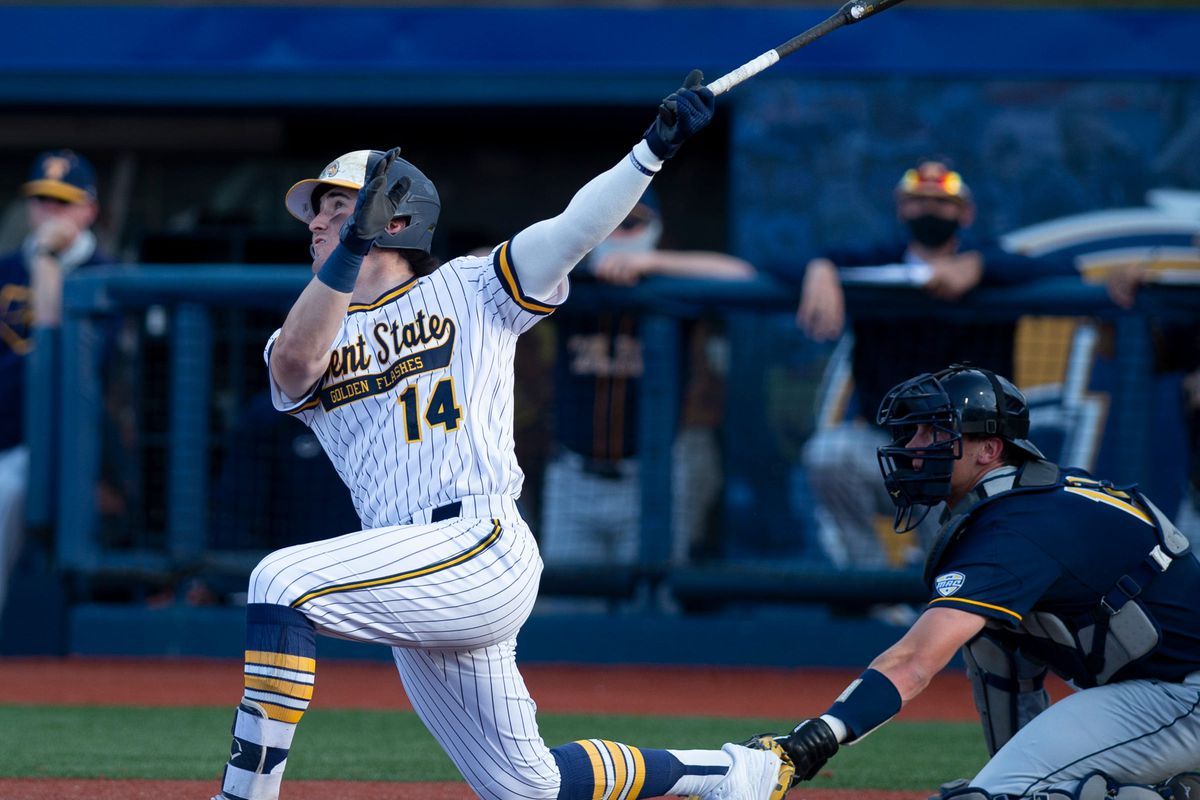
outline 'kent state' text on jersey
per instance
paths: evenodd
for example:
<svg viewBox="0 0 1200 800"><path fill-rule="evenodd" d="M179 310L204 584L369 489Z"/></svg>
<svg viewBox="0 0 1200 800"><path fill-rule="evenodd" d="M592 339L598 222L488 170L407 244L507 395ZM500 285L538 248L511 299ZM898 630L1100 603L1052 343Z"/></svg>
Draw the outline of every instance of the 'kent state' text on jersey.
<svg viewBox="0 0 1200 800"><path fill-rule="evenodd" d="M513 360L517 337L555 307L523 295L509 259L507 242L487 257L467 256L450 261L428 276L410 279L367 304L351 304L332 347L327 373L304 399L290 403L271 380L275 406L298 417L313 430L348 488L365 529L405 523L418 509L439 507L468 495L519 495L523 477L515 457L513 439ZM267 344L266 358L279 334L278 330Z"/></svg>

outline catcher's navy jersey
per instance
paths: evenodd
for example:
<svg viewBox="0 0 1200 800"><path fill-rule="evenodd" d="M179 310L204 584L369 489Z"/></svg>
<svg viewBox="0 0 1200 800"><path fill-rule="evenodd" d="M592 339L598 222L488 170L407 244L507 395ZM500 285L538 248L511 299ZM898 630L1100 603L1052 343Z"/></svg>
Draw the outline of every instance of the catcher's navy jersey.
<svg viewBox="0 0 1200 800"><path fill-rule="evenodd" d="M981 506L937 565L929 607L951 607L978 614L1018 631L1030 612L1048 612L1061 618L1076 632L1084 615L1097 608L1101 597L1147 556L1158 540L1150 517L1138 506L1101 490L1098 483L1081 470L1065 470L1066 484L1056 489L1003 495ZM1191 553L1177 559L1151 583L1139 599L1162 630L1161 642L1151 654L1117 672L1116 679L1151 678L1176 681L1200 669L1200 564ZM1042 638L1022 636L1022 648L1041 658L1066 679L1084 679L1076 652Z"/></svg>

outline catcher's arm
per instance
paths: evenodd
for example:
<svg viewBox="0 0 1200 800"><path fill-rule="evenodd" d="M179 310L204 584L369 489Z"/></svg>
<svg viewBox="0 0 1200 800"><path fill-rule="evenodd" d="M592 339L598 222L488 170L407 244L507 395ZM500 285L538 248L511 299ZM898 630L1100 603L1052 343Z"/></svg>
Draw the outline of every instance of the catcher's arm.
<svg viewBox="0 0 1200 800"><path fill-rule="evenodd" d="M928 609L898 642L875 659L867 670L847 687L823 715L802 721L790 734L783 736L761 735L747 742L745 746L766 748L764 740L776 742L789 757L795 769L795 781L810 780L838 750L841 744L853 744L899 713L903 704L920 693L934 675L942 669L960 647L979 633L986 621L984 617L951 608Z"/></svg>

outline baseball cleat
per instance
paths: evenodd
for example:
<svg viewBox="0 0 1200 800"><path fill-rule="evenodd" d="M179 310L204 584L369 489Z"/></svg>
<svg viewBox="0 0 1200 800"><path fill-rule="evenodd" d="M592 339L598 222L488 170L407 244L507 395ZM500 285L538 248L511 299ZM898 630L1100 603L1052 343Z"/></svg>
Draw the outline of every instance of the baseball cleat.
<svg viewBox="0 0 1200 800"><path fill-rule="evenodd" d="M709 793L699 796L693 796L688 800L783 800L791 786L794 774L794 768L781 747L771 738L770 749L752 749L736 744L725 744L722 749L732 758L732 764L724 779Z"/></svg>

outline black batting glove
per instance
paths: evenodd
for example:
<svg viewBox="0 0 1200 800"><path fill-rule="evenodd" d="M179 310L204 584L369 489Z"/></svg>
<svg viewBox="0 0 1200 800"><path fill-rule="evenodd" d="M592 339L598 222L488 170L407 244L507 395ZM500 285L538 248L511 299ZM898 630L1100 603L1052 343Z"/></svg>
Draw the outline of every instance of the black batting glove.
<svg viewBox="0 0 1200 800"><path fill-rule="evenodd" d="M375 239L385 232L411 185L411 180L405 176L389 189L387 175L390 168L399 156L400 148L396 147L388 151L376 164L360 189L355 210L342 226L340 236L341 243L353 253L364 255L369 251Z"/></svg>
<svg viewBox="0 0 1200 800"><path fill-rule="evenodd" d="M652 152L661 159L666 160L675 154L684 141L707 125L713 117L715 108L715 97L709 89L703 86L703 73L699 70L691 70L681 88L667 96L659 106L657 117L643 136Z"/></svg>
<svg viewBox="0 0 1200 800"><path fill-rule="evenodd" d="M839 749L839 743L831 727L821 718L813 718L801 722L789 735L777 738L777 742L790 757L795 768L796 780L811 780Z"/></svg>

